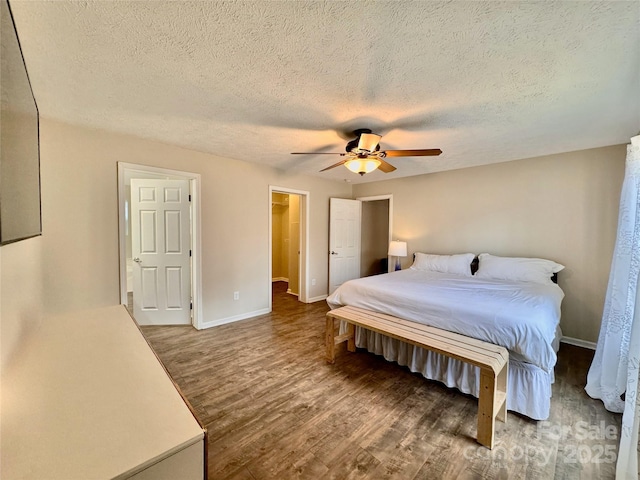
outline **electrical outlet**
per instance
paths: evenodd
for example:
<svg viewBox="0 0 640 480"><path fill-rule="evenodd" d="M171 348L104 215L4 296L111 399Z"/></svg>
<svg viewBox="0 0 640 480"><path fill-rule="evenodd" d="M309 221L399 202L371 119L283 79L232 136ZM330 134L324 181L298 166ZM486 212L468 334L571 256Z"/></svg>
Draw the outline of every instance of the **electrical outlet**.
<svg viewBox="0 0 640 480"><path fill-rule="evenodd" d="M233 294L234 301L235 300L239 300L239 291L235 291Z"/></svg>
<svg viewBox="0 0 640 480"><path fill-rule="evenodd" d="M311 285L314 286L316 285L316 280L315 278L311 280Z"/></svg>

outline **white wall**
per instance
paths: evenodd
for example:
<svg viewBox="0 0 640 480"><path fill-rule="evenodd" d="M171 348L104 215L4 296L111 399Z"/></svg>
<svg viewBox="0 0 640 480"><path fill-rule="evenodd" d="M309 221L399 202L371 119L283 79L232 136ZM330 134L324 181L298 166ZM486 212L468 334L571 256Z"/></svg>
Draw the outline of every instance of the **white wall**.
<svg viewBox="0 0 640 480"><path fill-rule="evenodd" d="M564 335L593 342L597 341L614 243L626 149L624 145L614 146L393 180L358 185L354 185L354 197L393 194L394 202L393 237L408 242L409 257L404 259L403 266L407 267L411 261L411 253L417 251L440 254L471 252L478 254L484 252L508 256L532 256L552 259L567 266L559 275L559 284L565 292L561 324Z"/></svg>
<svg viewBox="0 0 640 480"><path fill-rule="evenodd" d="M270 294L268 224L271 207L269 185L309 191L311 204L309 277L318 279L315 286L309 286L309 298L327 294L328 236L328 200L330 196L351 197L351 185L318 178L291 174L270 168L218 157L138 138L71 126L59 122L42 119L41 126L42 186L43 196L43 268L45 280L44 305L48 313L119 303L117 193L117 175L116 162L120 161L199 173L202 181L202 250L203 322L218 322L251 314L268 308ZM233 291L240 291L240 300L233 301Z"/></svg>

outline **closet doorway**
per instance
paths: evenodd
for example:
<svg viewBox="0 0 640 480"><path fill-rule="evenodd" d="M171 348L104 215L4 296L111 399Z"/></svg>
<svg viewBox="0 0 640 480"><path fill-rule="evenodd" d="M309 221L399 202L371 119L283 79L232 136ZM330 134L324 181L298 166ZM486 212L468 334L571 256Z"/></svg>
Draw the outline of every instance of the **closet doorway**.
<svg viewBox="0 0 640 480"><path fill-rule="evenodd" d="M307 218L308 200L308 192L299 191L276 187L270 187L270 202L271 206L270 223L270 282L272 291L276 281L281 287L285 282L287 293L296 297L300 301L306 303L307 299L306 275L308 234Z"/></svg>
<svg viewBox="0 0 640 480"><path fill-rule="evenodd" d="M272 282L287 282L287 293L295 296L299 296L300 221L300 195L276 192L272 192Z"/></svg>

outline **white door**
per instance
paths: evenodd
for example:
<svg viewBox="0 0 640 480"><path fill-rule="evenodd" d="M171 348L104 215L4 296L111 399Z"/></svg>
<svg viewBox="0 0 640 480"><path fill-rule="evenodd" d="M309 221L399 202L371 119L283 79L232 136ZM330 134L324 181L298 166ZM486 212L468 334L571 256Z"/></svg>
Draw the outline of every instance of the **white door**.
<svg viewBox="0 0 640 480"><path fill-rule="evenodd" d="M131 179L131 190L132 257L135 262L133 272L133 297L134 317L140 325L150 325L191 324L190 247L190 221L189 180L179 180Z"/></svg>
<svg viewBox="0 0 640 480"><path fill-rule="evenodd" d="M361 212L361 202L357 200L330 198L330 215L329 268L329 294L333 293L341 284L351 279L360 278Z"/></svg>

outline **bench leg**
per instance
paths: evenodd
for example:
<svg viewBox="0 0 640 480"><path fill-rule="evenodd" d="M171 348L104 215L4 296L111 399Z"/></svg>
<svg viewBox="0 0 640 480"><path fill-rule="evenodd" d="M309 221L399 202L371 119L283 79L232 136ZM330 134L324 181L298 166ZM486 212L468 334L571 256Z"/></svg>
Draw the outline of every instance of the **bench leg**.
<svg viewBox="0 0 640 480"><path fill-rule="evenodd" d="M505 423L506 423L507 419L507 398L506 400L507 392L508 370L508 361L498 375L497 382L497 390L500 396L504 399L501 406L500 406L496 415L497 419Z"/></svg>
<svg viewBox="0 0 640 480"><path fill-rule="evenodd" d="M356 351L355 340L355 325L351 323L347 323L347 333L348 337L347 344L347 350L350 352L354 352Z"/></svg>
<svg viewBox="0 0 640 480"><path fill-rule="evenodd" d="M477 441L492 450L494 442L495 422L496 413L494 410L495 406L496 386L496 378L491 370L481 369L480 387L478 405Z"/></svg>
<svg viewBox="0 0 640 480"><path fill-rule="evenodd" d="M335 363L335 325L333 317L327 316L326 319L326 356L327 362L331 363Z"/></svg>
<svg viewBox="0 0 640 480"><path fill-rule="evenodd" d="M341 335L336 335L336 330L339 330L336 326L334 317L327 315L326 318L326 358L329 363L335 363L335 346L347 340L347 351L354 352L356 351L355 342L355 325L347 322L347 332Z"/></svg>

